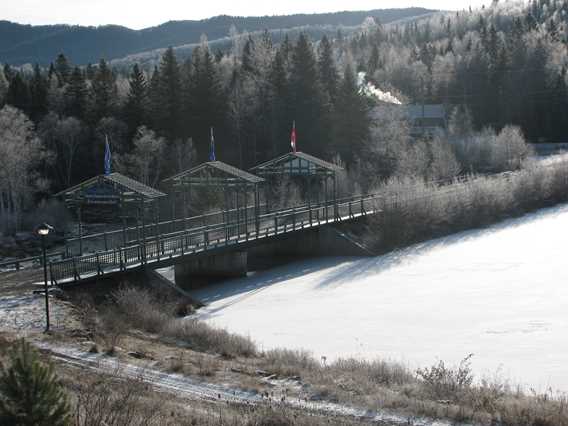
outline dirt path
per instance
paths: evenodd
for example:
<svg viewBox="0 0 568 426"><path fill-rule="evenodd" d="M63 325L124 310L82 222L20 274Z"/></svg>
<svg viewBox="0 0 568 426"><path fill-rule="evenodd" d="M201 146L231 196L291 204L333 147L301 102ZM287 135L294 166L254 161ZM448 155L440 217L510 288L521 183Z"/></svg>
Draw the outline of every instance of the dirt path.
<svg viewBox="0 0 568 426"><path fill-rule="evenodd" d="M121 362L115 358L99 354L88 353L80 349L44 341L34 343L38 348L49 353L54 360L80 368L87 368L100 373L117 373L125 377L139 379L154 386L159 389L168 392L190 399L244 405L273 404L284 404L289 407L327 416L337 416L350 417L385 425L440 426L449 426L450 423L419 418L407 417L384 411L371 411L323 401L309 401L299 398L285 398L277 399L267 398L260 394L245 391L225 386L201 382L179 374L172 374L150 368L144 368L137 365Z"/></svg>

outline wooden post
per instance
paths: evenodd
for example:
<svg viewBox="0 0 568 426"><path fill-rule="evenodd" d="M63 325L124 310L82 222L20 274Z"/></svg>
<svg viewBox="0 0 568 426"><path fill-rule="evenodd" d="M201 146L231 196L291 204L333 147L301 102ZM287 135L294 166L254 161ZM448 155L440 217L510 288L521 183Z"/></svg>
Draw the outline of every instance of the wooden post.
<svg viewBox="0 0 568 426"><path fill-rule="evenodd" d="M123 242L123 246L126 246L127 240L126 220L126 218L123 214L122 219L122 228Z"/></svg>
<svg viewBox="0 0 568 426"><path fill-rule="evenodd" d="M334 173L333 176L333 188L334 194L333 192L334 200L334 218L335 220L339 219L338 203L337 198L337 184L336 173Z"/></svg>
<svg viewBox="0 0 568 426"><path fill-rule="evenodd" d="M248 202L247 198L248 194L246 183L243 188L244 194L244 213L245 235L247 241L248 239Z"/></svg>
<svg viewBox="0 0 568 426"><path fill-rule="evenodd" d="M255 225L256 235L258 239L258 237L260 225L260 217L259 219L260 213L260 199L258 187L258 184L255 184Z"/></svg>
<svg viewBox="0 0 568 426"><path fill-rule="evenodd" d="M177 219L176 204L176 200L178 192L175 189L172 195L172 219L170 223L170 232L172 231L172 227L175 227L176 217Z"/></svg>
<svg viewBox="0 0 568 426"><path fill-rule="evenodd" d="M103 236L104 240L105 251L108 251L108 246L107 233L106 226L103 232Z"/></svg>
<svg viewBox="0 0 568 426"><path fill-rule="evenodd" d="M144 264L146 261L146 240L145 219L145 213L144 198L141 198L141 211L142 229L143 249L142 254L142 258Z"/></svg>
<svg viewBox="0 0 568 426"><path fill-rule="evenodd" d="M324 217L327 224L328 218L328 186L327 184L328 176L325 176L324 181L324 197L325 197L324 201L325 213Z"/></svg>
<svg viewBox="0 0 568 426"><path fill-rule="evenodd" d="M312 217L311 198L311 176L308 176L308 190L307 188L308 196L308 203L309 215L309 219L310 227L312 224Z"/></svg>

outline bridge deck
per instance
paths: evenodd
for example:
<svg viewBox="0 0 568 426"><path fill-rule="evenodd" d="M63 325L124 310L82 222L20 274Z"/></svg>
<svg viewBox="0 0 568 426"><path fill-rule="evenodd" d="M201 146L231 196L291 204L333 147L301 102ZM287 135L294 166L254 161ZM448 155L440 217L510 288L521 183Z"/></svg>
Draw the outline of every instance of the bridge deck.
<svg viewBox="0 0 568 426"><path fill-rule="evenodd" d="M377 212L376 203L378 195L354 197L342 200L336 204L308 206L303 206L298 209L289 209L273 212L244 223L220 223L181 231L170 234L154 235L134 244L52 262L49 267L52 284L57 285L90 280L100 277L138 269L146 265L150 265L155 268L174 264L191 257L207 256L223 252L242 249L293 233L305 231L334 223L348 221Z"/></svg>

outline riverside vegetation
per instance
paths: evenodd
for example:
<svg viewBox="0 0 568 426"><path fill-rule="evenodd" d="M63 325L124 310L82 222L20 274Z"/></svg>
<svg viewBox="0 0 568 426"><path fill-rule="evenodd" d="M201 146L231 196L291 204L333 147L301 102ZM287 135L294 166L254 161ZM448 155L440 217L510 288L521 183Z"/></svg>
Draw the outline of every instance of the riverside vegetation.
<svg viewBox="0 0 568 426"><path fill-rule="evenodd" d="M149 345L152 340L178 349L177 361L164 364L167 370L179 373L206 377L210 380L228 370L254 373L260 369L273 377L286 378L294 377L310 389L310 398L323 399L372 410L388 409L407 417L422 416L458 422L471 422L489 425L568 425L567 397L551 391L543 394L529 393L502 380L474 377L470 367L471 355L467 356L458 366L448 366L442 361L431 366L414 371L402 364L378 359L371 361L352 359L340 359L332 363L316 360L308 352L280 349L261 351L250 338L236 335L213 327L195 319L176 317L176 303L172 300L166 300L147 290L125 285L114 292L110 300L101 306L92 307L95 313L88 316L93 320L89 326L97 345L96 350L103 350L116 356L116 345L128 345L127 338L135 329L149 334L142 341ZM250 379L246 374L242 380L243 388L251 389ZM308 422L294 421L286 424L318 424Z"/></svg>

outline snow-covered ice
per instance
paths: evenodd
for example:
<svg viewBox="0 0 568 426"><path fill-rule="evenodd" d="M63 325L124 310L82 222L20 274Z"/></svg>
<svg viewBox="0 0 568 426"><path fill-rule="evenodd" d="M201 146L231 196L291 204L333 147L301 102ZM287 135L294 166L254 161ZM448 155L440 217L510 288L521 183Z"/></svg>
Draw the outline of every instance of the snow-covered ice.
<svg viewBox="0 0 568 426"><path fill-rule="evenodd" d="M416 245L404 250L374 258L328 258L307 260L259 273L245 279L232 280L194 292L209 305L198 313L199 317L235 332L250 336L264 348L283 347L308 349L317 357L327 356L328 360L339 357L353 356L371 359L379 357L402 361L413 367L430 365L440 359L454 364L470 353L474 353L473 366L478 376L499 377L543 391L550 387L568 392L568 269L567 264L568 206L545 210L482 230L470 231Z"/></svg>

